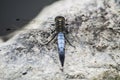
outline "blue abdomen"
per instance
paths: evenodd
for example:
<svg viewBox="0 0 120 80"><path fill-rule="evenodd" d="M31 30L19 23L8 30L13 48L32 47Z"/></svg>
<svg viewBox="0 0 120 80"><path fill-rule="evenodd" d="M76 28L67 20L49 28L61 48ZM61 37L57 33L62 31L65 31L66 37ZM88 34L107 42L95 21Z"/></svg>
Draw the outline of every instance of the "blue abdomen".
<svg viewBox="0 0 120 80"><path fill-rule="evenodd" d="M65 44L64 34L61 32L58 33L58 39L57 37L58 41L58 51L60 52L64 52Z"/></svg>
<svg viewBox="0 0 120 80"><path fill-rule="evenodd" d="M65 53L65 41L64 34L61 32L59 32L57 37L58 41L58 48L59 58L62 66L64 66Z"/></svg>

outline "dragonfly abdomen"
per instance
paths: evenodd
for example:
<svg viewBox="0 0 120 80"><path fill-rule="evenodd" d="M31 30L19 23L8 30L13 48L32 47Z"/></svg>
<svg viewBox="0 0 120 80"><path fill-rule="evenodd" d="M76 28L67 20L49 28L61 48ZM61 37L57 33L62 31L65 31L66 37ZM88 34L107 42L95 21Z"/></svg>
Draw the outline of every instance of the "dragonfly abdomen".
<svg viewBox="0 0 120 80"><path fill-rule="evenodd" d="M65 54L65 41L64 34L61 32L59 32L58 35L57 40L58 38L58 48L59 58L62 66L64 66L64 62Z"/></svg>

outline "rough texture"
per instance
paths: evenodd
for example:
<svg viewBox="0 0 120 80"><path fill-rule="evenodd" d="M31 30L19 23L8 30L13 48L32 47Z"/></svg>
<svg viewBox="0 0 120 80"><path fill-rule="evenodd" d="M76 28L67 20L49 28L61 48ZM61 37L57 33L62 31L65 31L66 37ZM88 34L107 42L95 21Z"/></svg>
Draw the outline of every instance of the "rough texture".
<svg viewBox="0 0 120 80"><path fill-rule="evenodd" d="M3 80L70 80L68 79L77 80L120 80L120 21L120 17L118 3L113 0L84 0L78 1L80 0L73 0L65 0L55 3L42 11L44 12L39 15L32 21L28 24L26 29L32 28L32 30L24 30L7 42L3 44L1 44L0 49L0 79ZM63 73L60 68L60 63L58 57L57 47L56 43L51 43L47 46L42 44L47 42L50 38L49 36L52 36L51 31L54 27L50 26L51 22L54 18L54 17L58 15L62 15L63 17L64 15L67 20L68 26L66 26L70 33L67 36L72 43L75 47L75 48L70 46L69 44L66 44L66 56L64 70Z"/></svg>

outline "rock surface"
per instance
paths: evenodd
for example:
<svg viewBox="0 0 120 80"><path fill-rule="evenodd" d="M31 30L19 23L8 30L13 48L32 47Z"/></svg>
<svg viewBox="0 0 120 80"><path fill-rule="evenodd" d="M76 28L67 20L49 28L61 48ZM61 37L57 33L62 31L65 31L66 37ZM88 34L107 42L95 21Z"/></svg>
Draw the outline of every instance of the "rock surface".
<svg viewBox="0 0 120 80"><path fill-rule="evenodd" d="M10 40L5 43L0 45L0 80L72 80L120 80L120 16L118 4L113 0L80 0L61 0L63 1L59 1L44 9L43 12L38 15L34 20L30 22L22 32L20 32ZM63 73L61 70L60 64L58 56L57 47L56 43L51 42L48 46L44 45L43 44L47 42L53 34L50 34L54 27L50 26L51 23L54 23L54 19L57 15L61 15L65 17L67 20L68 26L66 26L70 33L67 36L72 44L76 47L74 48L72 47L68 44L66 44L66 56L64 69Z"/></svg>

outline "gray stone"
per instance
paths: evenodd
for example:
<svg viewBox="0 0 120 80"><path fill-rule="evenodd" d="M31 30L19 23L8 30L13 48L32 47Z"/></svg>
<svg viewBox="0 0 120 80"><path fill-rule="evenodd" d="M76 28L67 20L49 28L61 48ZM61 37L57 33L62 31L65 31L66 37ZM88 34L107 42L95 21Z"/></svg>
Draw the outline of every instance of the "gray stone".
<svg viewBox="0 0 120 80"><path fill-rule="evenodd" d="M1 44L0 47L0 80L72 80L120 80L120 21L120 16L119 9L114 1L115 0L80 0L82 1L76 0L61 0L44 9L36 18L27 25L26 24L26 28L20 32L15 36L5 43ZM61 69L61 66L59 60L57 49L57 44L52 42L48 45L42 45L45 44L51 37L49 36L52 36L51 31L54 27L50 26L51 23L54 23L54 19L57 15L61 15L65 17L67 20L68 26L66 26L70 33L66 36L68 37L70 42L75 46L75 48L71 46L67 43L66 46L66 54L64 70L62 73Z"/></svg>

